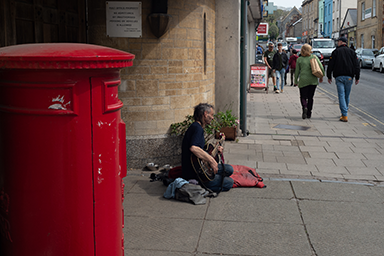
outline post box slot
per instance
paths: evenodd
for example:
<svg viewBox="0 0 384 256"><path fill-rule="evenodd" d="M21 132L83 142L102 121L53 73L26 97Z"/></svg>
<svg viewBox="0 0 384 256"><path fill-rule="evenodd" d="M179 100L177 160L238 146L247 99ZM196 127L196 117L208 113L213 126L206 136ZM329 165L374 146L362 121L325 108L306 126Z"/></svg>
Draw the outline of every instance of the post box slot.
<svg viewBox="0 0 384 256"><path fill-rule="evenodd" d="M120 80L117 80L113 81L103 81L104 85L103 87L104 89L103 93L104 101L104 113L116 111L123 107L123 103L119 100L118 95L118 85L120 84Z"/></svg>

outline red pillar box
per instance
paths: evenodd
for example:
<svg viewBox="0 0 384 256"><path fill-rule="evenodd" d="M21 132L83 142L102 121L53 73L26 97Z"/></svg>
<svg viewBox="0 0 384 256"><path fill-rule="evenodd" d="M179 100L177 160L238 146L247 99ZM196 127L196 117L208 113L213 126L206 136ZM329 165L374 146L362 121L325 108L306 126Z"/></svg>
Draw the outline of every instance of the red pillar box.
<svg viewBox="0 0 384 256"><path fill-rule="evenodd" d="M77 255L123 256L123 237L122 178L126 173L126 154L125 125L121 119L122 102L118 98L118 86L120 82L119 69L132 65L134 55L114 49L94 45L62 43L55 44L37 44L19 45L0 48L0 256Z"/></svg>

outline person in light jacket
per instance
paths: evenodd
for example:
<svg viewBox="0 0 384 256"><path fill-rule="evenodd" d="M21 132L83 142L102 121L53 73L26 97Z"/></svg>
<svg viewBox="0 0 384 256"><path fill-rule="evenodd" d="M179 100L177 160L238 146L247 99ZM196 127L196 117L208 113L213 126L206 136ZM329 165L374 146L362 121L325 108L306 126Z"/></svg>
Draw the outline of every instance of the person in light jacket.
<svg viewBox="0 0 384 256"><path fill-rule="evenodd" d="M300 93L300 100L302 107L302 118L304 119L312 117L312 112L314 100L313 99L315 92L316 88L318 84L323 82L323 78L318 79L317 77L313 75L311 70L310 59L315 58L324 75L324 68L317 56L311 54L312 52L312 47L308 44L304 44L301 49L301 56L297 59L296 63L295 78L295 86L299 85L298 86Z"/></svg>

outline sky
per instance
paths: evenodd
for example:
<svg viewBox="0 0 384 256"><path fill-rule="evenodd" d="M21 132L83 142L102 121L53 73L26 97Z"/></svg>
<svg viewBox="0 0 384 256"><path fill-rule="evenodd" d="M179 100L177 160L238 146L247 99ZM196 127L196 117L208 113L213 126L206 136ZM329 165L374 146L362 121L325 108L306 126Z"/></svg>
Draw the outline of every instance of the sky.
<svg viewBox="0 0 384 256"><path fill-rule="evenodd" d="M297 9L299 9L303 1L304 0L269 0L269 2L273 2L275 6L290 7L296 6Z"/></svg>

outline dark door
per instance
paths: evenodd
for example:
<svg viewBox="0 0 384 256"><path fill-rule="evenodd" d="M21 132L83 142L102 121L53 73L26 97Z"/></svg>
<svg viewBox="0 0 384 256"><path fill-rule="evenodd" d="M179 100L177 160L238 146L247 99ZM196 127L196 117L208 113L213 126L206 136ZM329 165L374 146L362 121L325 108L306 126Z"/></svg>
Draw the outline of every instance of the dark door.
<svg viewBox="0 0 384 256"><path fill-rule="evenodd" d="M86 27L85 0L3 0L0 5L1 15L0 24L1 28L0 45L1 47L15 44L34 43L69 42L86 42Z"/></svg>

